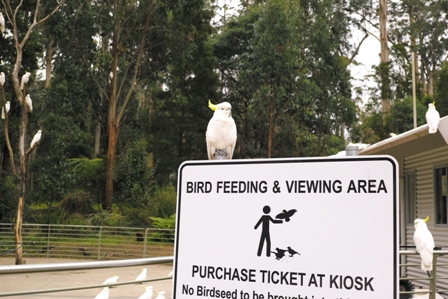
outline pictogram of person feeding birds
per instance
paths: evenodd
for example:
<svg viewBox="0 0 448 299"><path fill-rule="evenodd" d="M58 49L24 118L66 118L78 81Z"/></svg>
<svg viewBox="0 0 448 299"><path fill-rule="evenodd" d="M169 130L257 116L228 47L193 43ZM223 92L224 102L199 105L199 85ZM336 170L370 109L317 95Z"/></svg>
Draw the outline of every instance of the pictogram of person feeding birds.
<svg viewBox="0 0 448 299"><path fill-rule="evenodd" d="M285 209L280 213L276 215L275 220L270 216L271 208L267 205L263 207L263 211L264 215L261 216L259 220L254 227L255 231L261 224L261 235L257 255L260 256L262 255L263 248L266 243L266 256L270 257L272 252L275 256L276 260L280 260L285 257L294 257L294 255L301 255L299 253L289 246L287 246L285 250L277 247L276 246L275 251L271 251L271 243L269 227L270 229L270 223L277 224L282 224L284 219L286 223L289 222L291 218L297 211L296 209L286 210Z"/></svg>

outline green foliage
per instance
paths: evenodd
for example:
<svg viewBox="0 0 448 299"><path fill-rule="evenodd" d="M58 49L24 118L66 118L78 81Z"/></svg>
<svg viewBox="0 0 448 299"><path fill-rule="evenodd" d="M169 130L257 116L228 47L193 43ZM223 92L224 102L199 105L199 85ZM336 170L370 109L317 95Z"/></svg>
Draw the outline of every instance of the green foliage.
<svg viewBox="0 0 448 299"><path fill-rule="evenodd" d="M167 185L162 187L157 187L150 199L148 206L152 216L163 218L169 217L169 216L174 214L176 210L177 194L175 189L173 185Z"/></svg>
<svg viewBox="0 0 448 299"><path fill-rule="evenodd" d="M386 117L386 126L390 133L396 133L396 134L405 132L414 128L413 123L413 103L412 98L408 98L396 100L391 108L390 114ZM425 116L427 110L423 104L419 101L417 101L417 107L416 105L417 113L417 124L418 126L426 123Z"/></svg>
<svg viewBox="0 0 448 299"><path fill-rule="evenodd" d="M84 215L89 214L93 212L93 207L94 201L91 194L81 190L78 190L66 195L60 204L60 208L69 215L74 214L79 214Z"/></svg>
<svg viewBox="0 0 448 299"><path fill-rule="evenodd" d="M152 227L162 229L173 229L175 228L176 220L176 214L173 214L168 217L163 218L159 217L150 217L150 218L152 222Z"/></svg>
<svg viewBox="0 0 448 299"><path fill-rule="evenodd" d="M176 215L174 214L170 216L165 218L155 217L150 217L150 219L152 223L152 227L160 229L167 229L167 231L165 232L158 232L152 233L148 236L151 241L157 242L168 243L174 243L174 234L169 230L175 229L176 219Z"/></svg>
<svg viewBox="0 0 448 299"><path fill-rule="evenodd" d="M153 189L154 183L154 169L150 167L149 155L147 151L147 143L145 139L139 139L126 145L122 152L119 155L115 176L115 202L121 205L127 205L134 208L139 208L144 207Z"/></svg>
<svg viewBox="0 0 448 299"><path fill-rule="evenodd" d="M312 2L295 2L279 0L270 0L249 6L241 15L229 21L215 41L215 53L219 59L219 68L223 78L223 86L228 88L227 100L232 103L238 128L238 144L241 157L263 157L267 155L269 133L273 136L272 157L298 156L309 155L313 156L327 155L337 150L328 148L330 136L335 134L343 138L343 127L350 127L356 119L355 105L351 98L350 74L347 69L347 60L342 58L340 54L341 50L347 50L346 38L349 34L346 17L333 1L320 1L318 5ZM309 136L313 133L317 138Z"/></svg>
<svg viewBox="0 0 448 299"><path fill-rule="evenodd" d="M116 205L113 205L113 207L112 212L108 212L102 211L92 214L88 219L88 221L89 225L96 226L120 226L124 227L129 225L128 219L122 215L119 209Z"/></svg>
<svg viewBox="0 0 448 299"><path fill-rule="evenodd" d="M98 158L89 159L85 157L79 158L73 158L69 160L68 164L74 177L74 181L73 188L83 190L88 192L95 198L97 202L101 202L101 199L103 195L104 177L104 172L105 166L104 159Z"/></svg>
<svg viewBox="0 0 448 299"><path fill-rule="evenodd" d="M447 85L448 79L448 62L445 61L442 65L442 68L437 72L436 79L435 95L434 99L436 103L436 107L439 112L441 117L448 115L448 83Z"/></svg>

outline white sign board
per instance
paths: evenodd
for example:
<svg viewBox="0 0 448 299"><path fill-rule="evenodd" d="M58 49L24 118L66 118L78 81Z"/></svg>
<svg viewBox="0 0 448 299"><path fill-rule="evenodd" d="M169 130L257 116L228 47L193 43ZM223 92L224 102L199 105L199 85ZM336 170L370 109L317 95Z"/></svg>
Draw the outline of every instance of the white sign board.
<svg viewBox="0 0 448 299"><path fill-rule="evenodd" d="M182 163L179 171L176 241L174 266L173 299L209 298L256 299L361 299L398 298L398 168L395 160L388 156L370 156L365 157L244 160L218 161L195 161Z"/></svg>

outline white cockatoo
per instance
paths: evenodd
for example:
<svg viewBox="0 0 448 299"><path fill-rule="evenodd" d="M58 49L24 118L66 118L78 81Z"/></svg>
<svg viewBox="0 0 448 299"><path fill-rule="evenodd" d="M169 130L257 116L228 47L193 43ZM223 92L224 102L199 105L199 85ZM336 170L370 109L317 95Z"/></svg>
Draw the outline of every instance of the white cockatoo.
<svg viewBox="0 0 448 299"><path fill-rule="evenodd" d="M23 90L25 85L26 84L27 84L31 75L31 73L26 71L24 75L22 76L20 89Z"/></svg>
<svg viewBox="0 0 448 299"><path fill-rule="evenodd" d="M111 277L105 280L103 283L104 284L116 283L118 281L119 277L120 276L114 276L112 277Z"/></svg>
<svg viewBox="0 0 448 299"><path fill-rule="evenodd" d="M236 143L237 135L237 131L234 119L232 118L231 109L231 104L227 102L223 102L217 105L213 105L209 99L208 105L211 110L215 111L207 126L206 137L207 152L209 160L221 160L225 159L230 160L232 158Z"/></svg>
<svg viewBox="0 0 448 299"><path fill-rule="evenodd" d="M426 119L428 126L428 130L430 134L433 134L437 132L438 126L440 119L440 115L438 111L437 111L435 107L435 103L429 103L428 105L428 109L426 115Z"/></svg>
<svg viewBox="0 0 448 299"><path fill-rule="evenodd" d="M4 72L0 72L0 83L3 87L4 86L5 80L5 76Z"/></svg>
<svg viewBox="0 0 448 299"><path fill-rule="evenodd" d="M435 245L433 237L427 226L426 222L430 219L427 216L426 219L415 219L414 224L415 231L413 239L416 247L416 251L420 254L421 260L421 269L429 274L433 267L432 263L433 261L433 252Z"/></svg>
<svg viewBox="0 0 448 299"><path fill-rule="evenodd" d="M32 112L33 108L32 105L32 101L29 94L28 93L25 100L26 102L26 104L28 108L29 112Z"/></svg>
<svg viewBox="0 0 448 299"><path fill-rule="evenodd" d="M104 287L103 290L93 299L108 299L109 297L109 289L108 287Z"/></svg>
<svg viewBox="0 0 448 299"><path fill-rule="evenodd" d="M2 13L0 11L0 30L3 34L5 31L5 20Z"/></svg>
<svg viewBox="0 0 448 299"><path fill-rule="evenodd" d="M2 109L1 118L4 119L5 119L7 113L9 113L10 109L10 101L7 101Z"/></svg>
<svg viewBox="0 0 448 299"><path fill-rule="evenodd" d="M136 277L135 281L145 280L146 278L147 268L143 268L141 273Z"/></svg>
<svg viewBox="0 0 448 299"><path fill-rule="evenodd" d="M148 286L144 288L146 289L145 292L139 297L137 298L139 299L151 299L153 295L153 288L152 286Z"/></svg>
<svg viewBox="0 0 448 299"><path fill-rule="evenodd" d="M165 293L166 295L165 291L160 291L156 297L156 299L166 299Z"/></svg>
<svg viewBox="0 0 448 299"><path fill-rule="evenodd" d="M31 148L37 143L40 141L42 132L43 131L39 130L38 131L34 136L31 142L30 146Z"/></svg>

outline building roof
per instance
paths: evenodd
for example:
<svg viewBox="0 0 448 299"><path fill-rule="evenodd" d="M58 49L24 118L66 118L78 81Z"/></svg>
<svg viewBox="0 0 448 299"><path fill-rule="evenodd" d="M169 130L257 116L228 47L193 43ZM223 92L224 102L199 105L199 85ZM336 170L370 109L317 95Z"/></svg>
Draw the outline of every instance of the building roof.
<svg viewBox="0 0 448 299"><path fill-rule="evenodd" d="M359 151L359 155L381 155L385 154L394 156L399 161L401 161L403 157L427 151L439 147L448 145L448 115L440 119L437 132L433 134L429 134L427 124L420 126L416 128L392 137L386 139L366 147Z"/></svg>

